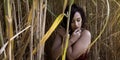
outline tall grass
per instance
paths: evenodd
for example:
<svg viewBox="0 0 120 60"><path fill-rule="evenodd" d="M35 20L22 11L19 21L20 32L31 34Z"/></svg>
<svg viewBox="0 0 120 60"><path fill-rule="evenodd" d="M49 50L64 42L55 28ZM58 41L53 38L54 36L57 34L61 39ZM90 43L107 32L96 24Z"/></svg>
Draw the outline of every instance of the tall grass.
<svg viewBox="0 0 120 60"><path fill-rule="evenodd" d="M10 60L45 60L45 59L49 60L51 54L50 53L51 47L54 40L54 37L56 33L55 29L60 26L59 25L58 22L60 23L64 15L64 11L68 1L66 0L4 0L0 0L0 17L1 15L0 24L0 60L5 60L3 59ZM120 32L120 1L118 0L75 0L75 3L83 7L85 11L87 18L87 29L90 30L90 31L92 35L92 42L95 42L91 45L91 49L89 55L89 60L119 60L120 58L120 36L119 38ZM52 24L56 24L56 26L51 27ZM57 24L54 22L55 20L57 23ZM109 1L109 5L106 4L108 4ZM109 14L106 13L110 12L109 13ZM45 49L43 48L46 47ZM107 20L106 18L107 16ZM50 31L49 29L50 27Z"/></svg>

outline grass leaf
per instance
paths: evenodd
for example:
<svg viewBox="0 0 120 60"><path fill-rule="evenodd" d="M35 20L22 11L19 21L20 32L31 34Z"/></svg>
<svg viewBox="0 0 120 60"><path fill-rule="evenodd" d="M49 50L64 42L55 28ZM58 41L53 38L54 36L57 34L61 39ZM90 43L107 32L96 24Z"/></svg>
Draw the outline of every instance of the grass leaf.
<svg viewBox="0 0 120 60"><path fill-rule="evenodd" d="M68 46L69 40L70 35L68 34L66 39L65 48L63 52L62 59L62 60L66 60L66 54Z"/></svg>

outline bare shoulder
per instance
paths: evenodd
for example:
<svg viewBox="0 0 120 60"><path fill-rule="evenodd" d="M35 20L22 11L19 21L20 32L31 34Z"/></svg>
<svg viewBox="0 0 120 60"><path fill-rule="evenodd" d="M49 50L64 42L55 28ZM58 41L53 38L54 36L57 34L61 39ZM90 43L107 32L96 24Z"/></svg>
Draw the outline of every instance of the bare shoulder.
<svg viewBox="0 0 120 60"><path fill-rule="evenodd" d="M91 34L89 30L83 30L82 34L81 32L82 35L81 36L82 40L87 41L91 41Z"/></svg>
<svg viewBox="0 0 120 60"><path fill-rule="evenodd" d="M83 30L82 35L85 35L91 37L91 34L89 30Z"/></svg>

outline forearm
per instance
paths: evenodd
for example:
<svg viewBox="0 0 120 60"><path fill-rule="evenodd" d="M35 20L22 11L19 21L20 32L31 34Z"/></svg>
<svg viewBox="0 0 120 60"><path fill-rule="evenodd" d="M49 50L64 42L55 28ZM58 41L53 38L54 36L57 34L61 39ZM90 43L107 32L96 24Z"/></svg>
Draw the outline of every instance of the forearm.
<svg viewBox="0 0 120 60"><path fill-rule="evenodd" d="M72 37L73 38L70 38L68 47L69 46L71 46L79 39L77 38Z"/></svg>
<svg viewBox="0 0 120 60"><path fill-rule="evenodd" d="M75 42L78 40L74 41L71 39L70 39L67 51L67 56L69 60L74 60L76 58L73 54L73 47L75 43Z"/></svg>
<svg viewBox="0 0 120 60"><path fill-rule="evenodd" d="M75 59L71 56L73 51L72 46L75 42L72 41L72 39L70 39L67 51L67 56L68 60L73 60Z"/></svg>
<svg viewBox="0 0 120 60"><path fill-rule="evenodd" d="M72 51L72 47L69 46L67 52L67 59L70 60L74 60L71 56Z"/></svg>

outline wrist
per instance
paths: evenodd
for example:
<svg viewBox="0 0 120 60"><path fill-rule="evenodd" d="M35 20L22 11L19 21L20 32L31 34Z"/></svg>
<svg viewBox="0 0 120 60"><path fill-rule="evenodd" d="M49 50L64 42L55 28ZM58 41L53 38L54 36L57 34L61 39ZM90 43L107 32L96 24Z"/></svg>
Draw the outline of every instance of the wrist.
<svg viewBox="0 0 120 60"><path fill-rule="evenodd" d="M75 43L74 42L74 41L70 40L69 42L69 46L70 46Z"/></svg>

